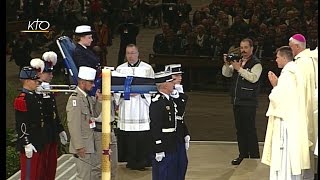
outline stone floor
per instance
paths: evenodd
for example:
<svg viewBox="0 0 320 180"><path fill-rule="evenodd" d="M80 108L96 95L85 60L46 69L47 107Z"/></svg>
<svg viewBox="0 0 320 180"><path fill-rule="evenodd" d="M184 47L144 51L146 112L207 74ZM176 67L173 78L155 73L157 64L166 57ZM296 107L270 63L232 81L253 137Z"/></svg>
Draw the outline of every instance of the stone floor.
<svg viewBox="0 0 320 180"><path fill-rule="evenodd" d="M269 176L269 168L260 162L260 159L246 159L238 166L231 165L230 161L237 156L238 151L237 148L237 144L233 142L211 141L192 141L188 153L189 164L185 180L267 180ZM66 154L59 158L57 170L56 180L71 180L75 179L75 171L74 156ZM150 167L145 171L129 170L125 167L126 163L119 163L117 175L117 180L151 180L152 170ZM19 172L7 180L19 180ZM260 153L263 147L260 143Z"/></svg>

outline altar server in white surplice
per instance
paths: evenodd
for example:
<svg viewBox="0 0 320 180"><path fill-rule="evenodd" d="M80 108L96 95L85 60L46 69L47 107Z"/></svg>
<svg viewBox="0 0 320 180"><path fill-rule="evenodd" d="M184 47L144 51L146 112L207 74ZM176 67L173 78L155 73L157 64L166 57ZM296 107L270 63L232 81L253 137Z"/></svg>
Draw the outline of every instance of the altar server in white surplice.
<svg viewBox="0 0 320 180"><path fill-rule="evenodd" d="M145 170L145 167L151 166L151 144L150 127L149 108L151 101L151 95L146 93L144 94L130 94L130 100L125 100L121 94L115 93L114 95L116 103L119 107L119 117L118 126L119 130L118 141L118 155L119 161L127 161L127 168L137 170ZM120 65L115 70L123 75L130 76L146 78L154 78L154 72L152 67L148 64L144 62L139 59L139 54L138 49L134 44L129 44L126 49L126 56L127 62Z"/></svg>

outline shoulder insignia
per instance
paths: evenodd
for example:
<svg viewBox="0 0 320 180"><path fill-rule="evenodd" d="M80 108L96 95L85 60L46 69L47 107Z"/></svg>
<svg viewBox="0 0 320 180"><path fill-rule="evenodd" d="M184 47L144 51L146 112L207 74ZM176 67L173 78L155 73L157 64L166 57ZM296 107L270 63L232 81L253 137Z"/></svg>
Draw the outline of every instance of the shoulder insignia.
<svg viewBox="0 0 320 180"><path fill-rule="evenodd" d="M158 101L160 96L162 95L158 94L153 98L152 97L152 102L154 102Z"/></svg>
<svg viewBox="0 0 320 180"><path fill-rule="evenodd" d="M77 106L77 102L74 98L72 101L72 106L75 107Z"/></svg>
<svg viewBox="0 0 320 180"><path fill-rule="evenodd" d="M19 111L26 112L27 110L27 108L25 98L25 93L22 93L15 99L14 104L14 109Z"/></svg>
<svg viewBox="0 0 320 180"><path fill-rule="evenodd" d="M71 96L77 96L77 93L72 93Z"/></svg>

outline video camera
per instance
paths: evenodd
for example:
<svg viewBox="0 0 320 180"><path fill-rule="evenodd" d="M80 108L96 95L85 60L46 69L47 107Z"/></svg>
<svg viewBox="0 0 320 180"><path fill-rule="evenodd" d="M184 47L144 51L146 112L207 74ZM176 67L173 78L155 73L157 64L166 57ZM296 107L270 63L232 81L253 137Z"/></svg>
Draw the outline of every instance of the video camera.
<svg viewBox="0 0 320 180"><path fill-rule="evenodd" d="M235 61L239 62L242 57L243 56L238 56L240 55L233 53L231 53L226 56L226 61L231 62L231 61Z"/></svg>

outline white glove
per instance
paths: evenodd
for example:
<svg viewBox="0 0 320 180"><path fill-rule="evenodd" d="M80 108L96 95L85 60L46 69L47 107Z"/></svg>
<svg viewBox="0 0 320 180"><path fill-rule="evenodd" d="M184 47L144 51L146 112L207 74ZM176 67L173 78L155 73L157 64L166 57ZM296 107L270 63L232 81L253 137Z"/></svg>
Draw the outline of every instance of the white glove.
<svg viewBox="0 0 320 180"><path fill-rule="evenodd" d="M46 82L42 82L41 85L41 87L45 90L50 90L50 84Z"/></svg>
<svg viewBox="0 0 320 180"><path fill-rule="evenodd" d="M190 145L189 144L190 140L190 136L188 135L187 135L184 137L185 141L185 146L186 150L188 150Z"/></svg>
<svg viewBox="0 0 320 180"><path fill-rule="evenodd" d="M42 92L40 91L44 90L42 86L40 84L38 87L37 85L35 92L38 94L42 94Z"/></svg>
<svg viewBox="0 0 320 180"><path fill-rule="evenodd" d="M63 131L59 133L60 140L61 144L66 145L68 141L67 135L65 131Z"/></svg>
<svg viewBox="0 0 320 180"><path fill-rule="evenodd" d="M183 88L184 87L180 84L175 84L175 89L180 93L184 93Z"/></svg>
<svg viewBox="0 0 320 180"><path fill-rule="evenodd" d="M170 96L174 98L178 98L179 96L179 92L175 89L171 92Z"/></svg>
<svg viewBox="0 0 320 180"><path fill-rule="evenodd" d="M33 155L33 151L36 152L37 152L37 151L34 146L30 143L31 144L26 145L25 148L25 153L27 158L31 158Z"/></svg>
<svg viewBox="0 0 320 180"><path fill-rule="evenodd" d="M156 153L156 156L155 157L156 161L161 162L159 161L163 161L162 160L165 156L165 152L159 152L161 153Z"/></svg>

